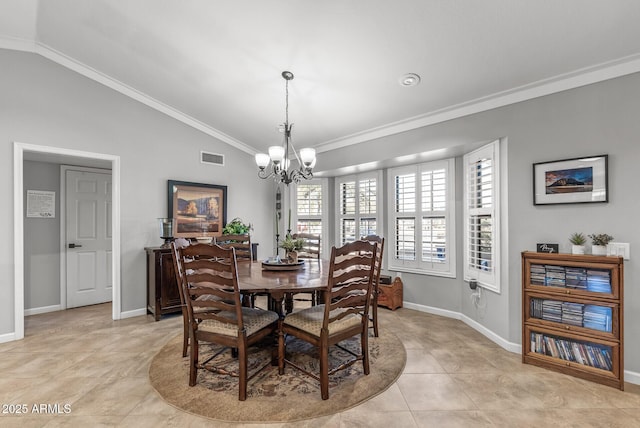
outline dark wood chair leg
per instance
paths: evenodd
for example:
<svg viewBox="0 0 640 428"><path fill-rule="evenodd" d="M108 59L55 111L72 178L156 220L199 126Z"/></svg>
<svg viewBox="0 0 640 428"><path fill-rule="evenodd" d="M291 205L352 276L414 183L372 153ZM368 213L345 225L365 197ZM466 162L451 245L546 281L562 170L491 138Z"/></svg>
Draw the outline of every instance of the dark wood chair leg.
<svg viewBox="0 0 640 428"><path fill-rule="evenodd" d="M373 301L372 309L373 323L374 335L375 337L379 337L378 321L378 307L377 298L378 294L376 291L373 296L374 300Z"/></svg>
<svg viewBox="0 0 640 428"><path fill-rule="evenodd" d="M187 351L189 339L189 327L187 317L186 308L183 307L182 313L183 315L183 345L182 354L183 358L187 356Z"/></svg>
<svg viewBox="0 0 640 428"><path fill-rule="evenodd" d="M285 344L285 340L284 333L279 325L278 334L278 371L280 375L284 374L284 363L286 348Z"/></svg>
<svg viewBox="0 0 640 428"><path fill-rule="evenodd" d="M248 381L247 368L247 350L246 337L244 343L240 344L239 348L237 350L238 354L239 370L239 401L245 401L247 396L247 385Z"/></svg>
<svg viewBox="0 0 640 428"><path fill-rule="evenodd" d="M191 340L190 364L189 385L194 387L196 384L197 375L198 353L198 341L193 338L190 338Z"/></svg>
<svg viewBox="0 0 640 428"><path fill-rule="evenodd" d="M327 400L329 397L329 384L328 369L329 371L328 352L329 350L327 338L328 332L324 331L321 333L320 350L319 348L320 358L320 376L321 396L322 400Z"/></svg>
<svg viewBox="0 0 640 428"><path fill-rule="evenodd" d="M361 349L363 365L363 371L366 376L370 373L369 357L368 350L368 320L363 327L363 332L361 335Z"/></svg>

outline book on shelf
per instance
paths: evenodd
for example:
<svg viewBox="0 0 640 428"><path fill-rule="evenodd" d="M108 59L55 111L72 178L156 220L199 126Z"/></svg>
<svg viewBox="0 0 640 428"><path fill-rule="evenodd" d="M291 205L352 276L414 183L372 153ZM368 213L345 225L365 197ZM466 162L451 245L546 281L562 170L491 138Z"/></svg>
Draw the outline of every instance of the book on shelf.
<svg viewBox="0 0 640 428"><path fill-rule="evenodd" d="M576 362L576 363L600 369L611 371L613 366L612 361L611 347L608 346L568 339L564 339L541 333L531 332L530 342L532 352L549 356L566 361Z"/></svg>

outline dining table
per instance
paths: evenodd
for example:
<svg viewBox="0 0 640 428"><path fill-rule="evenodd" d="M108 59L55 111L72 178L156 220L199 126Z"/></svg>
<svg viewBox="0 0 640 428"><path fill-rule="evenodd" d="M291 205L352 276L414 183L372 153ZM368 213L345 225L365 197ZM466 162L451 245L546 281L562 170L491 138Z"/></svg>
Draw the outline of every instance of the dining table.
<svg viewBox="0 0 640 428"><path fill-rule="evenodd" d="M263 261L257 261L238 263L238 283L240 292L246 297L250 297L258 295L267 295L269 308L278 313L281 317L292 311L293 303L292 295L299 293L316 292L326 290L329 268L329 261L320 259L305 259L296 266L287 266L283 264L276 265Z"/></svg>

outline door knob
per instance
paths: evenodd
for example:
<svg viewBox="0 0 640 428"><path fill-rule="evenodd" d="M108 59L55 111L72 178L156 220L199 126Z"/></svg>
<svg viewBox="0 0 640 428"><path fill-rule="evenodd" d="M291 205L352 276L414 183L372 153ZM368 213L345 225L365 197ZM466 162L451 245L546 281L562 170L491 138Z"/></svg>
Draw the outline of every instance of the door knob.
<svg viewBox="0 0 640 428"><path fill-rule="evenodd" d="M75 248L82 247L82 245L77 244L73 243L69 243L68 246L68 248Z"/></svg>

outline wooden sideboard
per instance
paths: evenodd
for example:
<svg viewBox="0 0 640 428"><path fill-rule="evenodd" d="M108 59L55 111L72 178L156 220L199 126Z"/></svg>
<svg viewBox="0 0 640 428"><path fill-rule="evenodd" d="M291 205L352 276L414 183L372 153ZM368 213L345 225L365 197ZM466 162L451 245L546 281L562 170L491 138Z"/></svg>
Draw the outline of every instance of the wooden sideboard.
<svg viewBox="0 0 640 428"><path fill-rule="evenodd" d="M156 321L160 320L162 315L172 313L181 312L181 302L170 248L152 247L145 248L147 256L147 312L153 314Z"/></svg>

